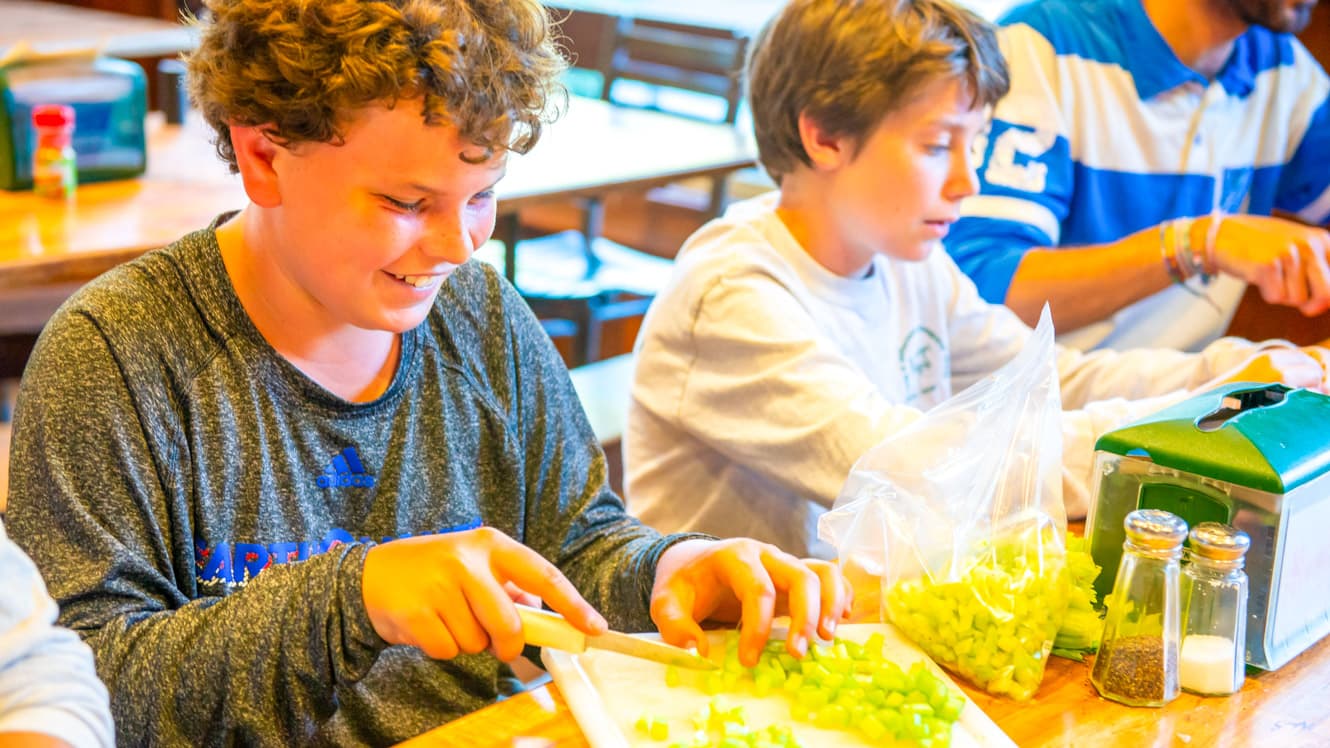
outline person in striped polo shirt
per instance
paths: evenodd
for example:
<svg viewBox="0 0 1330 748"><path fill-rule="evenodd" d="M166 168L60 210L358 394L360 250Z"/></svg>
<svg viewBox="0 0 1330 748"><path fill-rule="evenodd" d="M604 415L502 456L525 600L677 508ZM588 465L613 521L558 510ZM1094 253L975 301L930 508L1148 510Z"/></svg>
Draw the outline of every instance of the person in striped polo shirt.
<svg viewBox="0 0 1330 748"><path fill-rule="evenodd" d="M1295 306L1309 316L1330 309L1330 235L1323 227L1330 218L1330 78L1293 35L1307 25L1316 0L1038 0L1010 11L1002 21L1001 44L1011 70L1012 90L995 108L991 132L978 144L980 193L963 203L962 217L946 240L947 249L989 302L1006 303L1030 324L1049 300L1064 343L1084 348L1171 347L1195 351L1223 333L1247 283L1257 284L1267 302Z"/></svg>

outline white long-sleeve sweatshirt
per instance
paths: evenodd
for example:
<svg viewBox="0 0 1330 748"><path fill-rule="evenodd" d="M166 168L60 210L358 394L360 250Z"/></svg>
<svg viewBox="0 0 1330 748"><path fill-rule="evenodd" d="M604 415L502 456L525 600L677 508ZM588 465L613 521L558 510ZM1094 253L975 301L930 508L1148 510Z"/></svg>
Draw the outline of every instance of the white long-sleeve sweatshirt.
<svg viewBox="0 0 1330 748"><path fill-rule="evenodd" d="M635 348L637 361L625 438L626 494L630 510L661 531L691 530L723 536L752 536L798 554L830 557L831 549L816 539L816 519L831 506L857 457L937 404L1008 362L1032 333L1008 308L983 302L970 279L940 250L918 263L876 257L866 278L845 278L822 268L799 245L775 213L777 192L736 204L691 237L681 252L671 281L647 314ZM1256 351L1253 343L1227 337L1196 354L1159 350L1081 352L1059 348L1057 361L1064 411L1064 499L1069 517L1084 515L1092 488L1093 444L1101 433L1181 399L1187 391L1242 363Z"/></svg>
<svg viewBox="0 0 1330 748"><path fill-rule="evenodd" d="M114 745L107 690L97 677L91 650L71 631L54 625L58 611L32 561L9 539L0 523L0 732L33 732L58 737L76 748Z"/></svg>

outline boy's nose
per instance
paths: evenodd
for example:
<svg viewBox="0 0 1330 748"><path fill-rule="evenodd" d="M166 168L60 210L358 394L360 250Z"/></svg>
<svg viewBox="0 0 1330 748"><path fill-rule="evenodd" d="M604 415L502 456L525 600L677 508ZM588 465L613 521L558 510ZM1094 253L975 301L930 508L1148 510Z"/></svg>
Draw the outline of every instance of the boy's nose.
<svg viewBox="0 0 1330 748"><path fill-rule="evenodd" d="M959 200L977 194L979 187L977 171L968 151L953 157L950 171L945 188L947 193L946 197L953 200Z"/></svg>
<svg viewBox="0 0 1330 748"><path fill-rule="evenodd" d="M441 220L432 222L420 238L418 244L423 253L431 258L441 260L456 265L460 265L467 261L476 250L470 234L466 227L455 220Z"/></svg>

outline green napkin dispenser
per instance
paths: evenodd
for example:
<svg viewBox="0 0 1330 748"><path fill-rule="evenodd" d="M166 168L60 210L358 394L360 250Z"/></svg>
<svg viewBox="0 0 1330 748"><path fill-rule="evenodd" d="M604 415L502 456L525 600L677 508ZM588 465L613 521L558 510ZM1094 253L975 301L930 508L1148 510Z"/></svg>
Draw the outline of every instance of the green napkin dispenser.
<svg viewBox="0 0 1330 748"><path fill-rule="evenodd" d="M1138 508L1166 509L1182 517L1190 526L1205 521L1225 522L1246 531L1252 539L1245 563L1250 582L1246 651L1247 664L1271 671L1280 667L1330 632L1330 595L1325 592L1324 573L1330 566L1330 409L1330 396L1279 385L1231 384L1200 395L1101 437L1096 444L1096 466L1100 481L1086 521L1091 555L1103 569L1095 585L1102 601L1110 590L1122 554L1125 515Z"/></svg>

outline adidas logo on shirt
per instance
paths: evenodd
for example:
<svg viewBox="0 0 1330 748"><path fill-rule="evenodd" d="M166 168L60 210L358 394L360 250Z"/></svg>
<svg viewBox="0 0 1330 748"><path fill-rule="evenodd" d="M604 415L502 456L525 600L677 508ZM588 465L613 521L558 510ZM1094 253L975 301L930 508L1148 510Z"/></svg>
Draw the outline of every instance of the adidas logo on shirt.
<svg viewBox="0 0 1330 748"><path fill-rule="evenodd" d="M317 485L321 488L356 487L373 487L375 483L375 477L369 474L361 462L355 446L350 446L334 456L328 469L317 477Z"/></svg>

